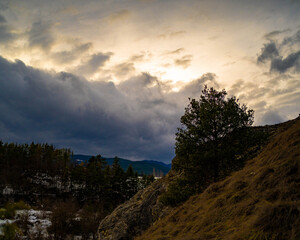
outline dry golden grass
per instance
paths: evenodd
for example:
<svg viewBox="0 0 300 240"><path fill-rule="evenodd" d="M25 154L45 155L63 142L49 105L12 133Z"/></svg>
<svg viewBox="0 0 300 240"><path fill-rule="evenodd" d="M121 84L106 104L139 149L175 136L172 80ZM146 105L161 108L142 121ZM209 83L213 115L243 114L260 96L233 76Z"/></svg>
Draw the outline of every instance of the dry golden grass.
<svg viewBox="0 0 300 240"><path fill-rule="evenodd" d="M163 240L167 239L196 240L220 239L229 240L247 239L254 240L278 240L283 239L296 240L300 240L300 141L300 118L296 120L279 126L278 131L269 143L257 157L249 161L243 169L233 174L222 181L212 184L201 194L192 197L184 204L176 208L167 216L157 222L140 236L135 240Z"/></svg>

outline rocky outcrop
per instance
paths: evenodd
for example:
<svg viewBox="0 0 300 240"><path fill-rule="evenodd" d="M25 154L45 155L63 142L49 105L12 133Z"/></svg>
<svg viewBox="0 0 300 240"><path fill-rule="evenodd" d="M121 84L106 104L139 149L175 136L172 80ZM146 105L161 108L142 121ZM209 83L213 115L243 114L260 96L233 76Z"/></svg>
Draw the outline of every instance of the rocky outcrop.
<svg viewBox="0 0 300 240"><path fill-rule="evenodd" d="M98 233L98 239L103 240L129 240L134 238L132 237L139 235L150 226L152 225L152 223L164 216L167 211L168 213L168 208L164 206L158 201L158 197L166 190L167 182L167 178L163 178L155 181L151 185L144 189L140 191L132 198L126 202L115 209L112 213L102 220L99 226Z"/></svg>

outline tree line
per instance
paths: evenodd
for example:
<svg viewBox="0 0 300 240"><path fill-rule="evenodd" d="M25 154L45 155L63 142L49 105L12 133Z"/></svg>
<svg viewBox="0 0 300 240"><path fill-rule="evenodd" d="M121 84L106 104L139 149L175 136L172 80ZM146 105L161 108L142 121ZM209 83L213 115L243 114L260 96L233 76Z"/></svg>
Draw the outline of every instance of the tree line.
<svg viewBox="0 0 300 240"><path fill-rule="evenodd" d="M103 157L99 155L91 157L87 163L76 164L72 159L73 152L69 149L56 149L53 145L36 143L26 144L4 143L0 140L0 181L2 186L7 185L15 186L18 188L30 189L32 185L32 179L41 178L48 178L61 182L61 189L56 189L58 195L66 195L64 198L68 197L67 191L71 195L75 195L80 202L91 201L104 202L105 207L111 209L133 196L137 191L153 181L153 176L145 176L139 177L130 164L126 172L121 168L118 157L115 157L113 164L109 166ZM41 193L51 191L44 187L39 189Z"/></svg>
<svg viewBox="0 0 300 240"><path fill-rule="evenodd" d="M147 175L138 176L131 165L124 172L119 163L119 158L115 157L112 165L110 167L101 155L92 156L87 163L76 164L73 159L71 149L56 149L53 145L36 143L26 144L4 143L0 140L0 185L1 189L0 194L0 208L8 200L2 191L7 185L19 194L13 193L8 199L16 201L23 200L33 206L47 210L52 212L51 217L52 224L48 231L54 239L64 239L68 236L80 235L85 239L96 238L97 229L99 222L117 206L130 198L139 190L145 187L155 180L153 175L145 176ZM28 235L27 228L21 227L29 225L28 220L29 219L25 218L21 221L18 220L16 224L22 229L24 235ZM28 239L42 239L42 236L36 236Z"/></svg>

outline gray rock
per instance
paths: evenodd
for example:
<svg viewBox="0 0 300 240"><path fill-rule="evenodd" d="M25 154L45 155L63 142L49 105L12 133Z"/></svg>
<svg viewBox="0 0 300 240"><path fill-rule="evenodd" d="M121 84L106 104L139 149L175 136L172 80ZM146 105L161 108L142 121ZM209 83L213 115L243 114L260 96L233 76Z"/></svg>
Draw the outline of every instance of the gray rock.
<svg viewBox="0 0 300 240"><path fill-rule="evenodd" d="M123 204L117 207L112 213L102 220L99 226L98 231L98 239L103 240L129 240L134 238L132 237L139 235L167 212L168 208L166 207L158 201L158 197L166 190L166 179L165 178L154 181L151 185L144 189L139 191L135 196Z"/></svg>

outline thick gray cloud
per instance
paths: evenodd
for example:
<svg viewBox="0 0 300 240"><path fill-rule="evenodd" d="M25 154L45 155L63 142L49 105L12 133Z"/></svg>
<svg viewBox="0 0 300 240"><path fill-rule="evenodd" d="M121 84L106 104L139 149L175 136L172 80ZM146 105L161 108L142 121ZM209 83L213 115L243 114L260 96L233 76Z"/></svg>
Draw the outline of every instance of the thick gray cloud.
<svg viewBox="0 0 300 240"><path fill-rule="evenodd" d="M160 81L157 77L144 73L130 78L116 85L111 82L91 82L83 78L66 72L56 73L43 71L27 66L22 61L10 62L0 56L0 89L6 89L0 92L0 139L9 142L30 143L31 141L52 143L58 147L69 147L77 153L94 154L100 153L105 156L117 156L133 159L153 159L170 162L174 154L175 134L180 123L180 117L183 113L189 97L198 99L205 84L220 89L214 73L207 73L195 80L186 84L179 92L172 92L167 84ZM241 81L231 88L241 92L245 89L243 100L274 98L274 96L283 98L278 100L278 107L270 112L267 102L261 102L256 106L260 113L259 124L275 123L283 119L277 112L295 112L295 102L299 100L299 82L289 78L288 84L295 90L290 92L274 91Z"/></svg>
<svg viewBox="0 0 300 240"><path fill-rule="evenodd" d="M49 21L43 21L39 20L41 21L34 22L29 32L28 31L28 36L29 46L32 47L38 47L42 49L43 50L50 50L55 41L55 38L53 32L53 23Z"/></svg>
<svg viewBox="0 0 300 240"><path fill-rule="evenodd" d="M295 71L298 72L300 71L300 51L294 53L292 53L285 58L284 59L280 58L276 58L271 61L271 65L270 70L272 71L276 71L280 73L284 73L288 70L292 68L294 68Z"/></svg>
<svg viewBox="0 0 300 240"><path fill-rule="evenodd" d="M270 72L286 73L288 71L300 72L300 44L299 46L300 40L300 30L293 35L285 38L279 43L272 41L268 42L270 43L265 44L261 51L262 52L258 55L257 62L262 63L270 62Z"/></svg>
<svg viewBox="0 0 300 240"><path fill-rule="evenodd" d="M288 37L287 37L283 40L282 45L290 45L288 44L292 45L295 44L300 43L300 30L298 31L293 35Z"/></svg>
<svg viewBox="0 0 300 240"><path fill-rule="evenodd" d="M270 43L264 44L264 46L261 51L261 54L258 56L257 61L259 63L263 63L268 60L271 60L279 56L279 53L276 45L275 42L271 41Z"/></svg>
<svg viewBox="0 0 300 240"><path fill-rule="evenodd" d="M174 154L174 138L180 115L183 113L183 108L179 109L169 96L163 94L160 84L156 77L146 74L142 74L128 80L117 86L110 82L90 82L85 79L66 72L56 73L49 73L26 66L22 61L10 62L0 57L0 88L5 90L0 92L0 138L5 141L29 142L33 141L54 143L58 147L71 147L75 152L93 154L100 153L106 156L112 156L116 155L135 159L150 158L169 162Z"/></svg>
<svg viewBox="0 0 300 240"><path fill-rule="evenodd" d="M112 54L111 52L105 53L104 53L98 52L100 53L96 53L88 57L86 60L82 61L81 65L78 66L72 71L78 74L88 75L92 75L93 74L109 60Z"/></svg>
<svg viewBox="0 0 300 240"><path fill-rule="evenodd" d="M213 87L217 89L219 89L219 85L216 79L216 74L212 73L205 73L199 78L193 81L184 86L184 88L180 91L186 95L190 94L191 96L189 97L199 97L204 86L206 85L209 87Z"/></svg>

